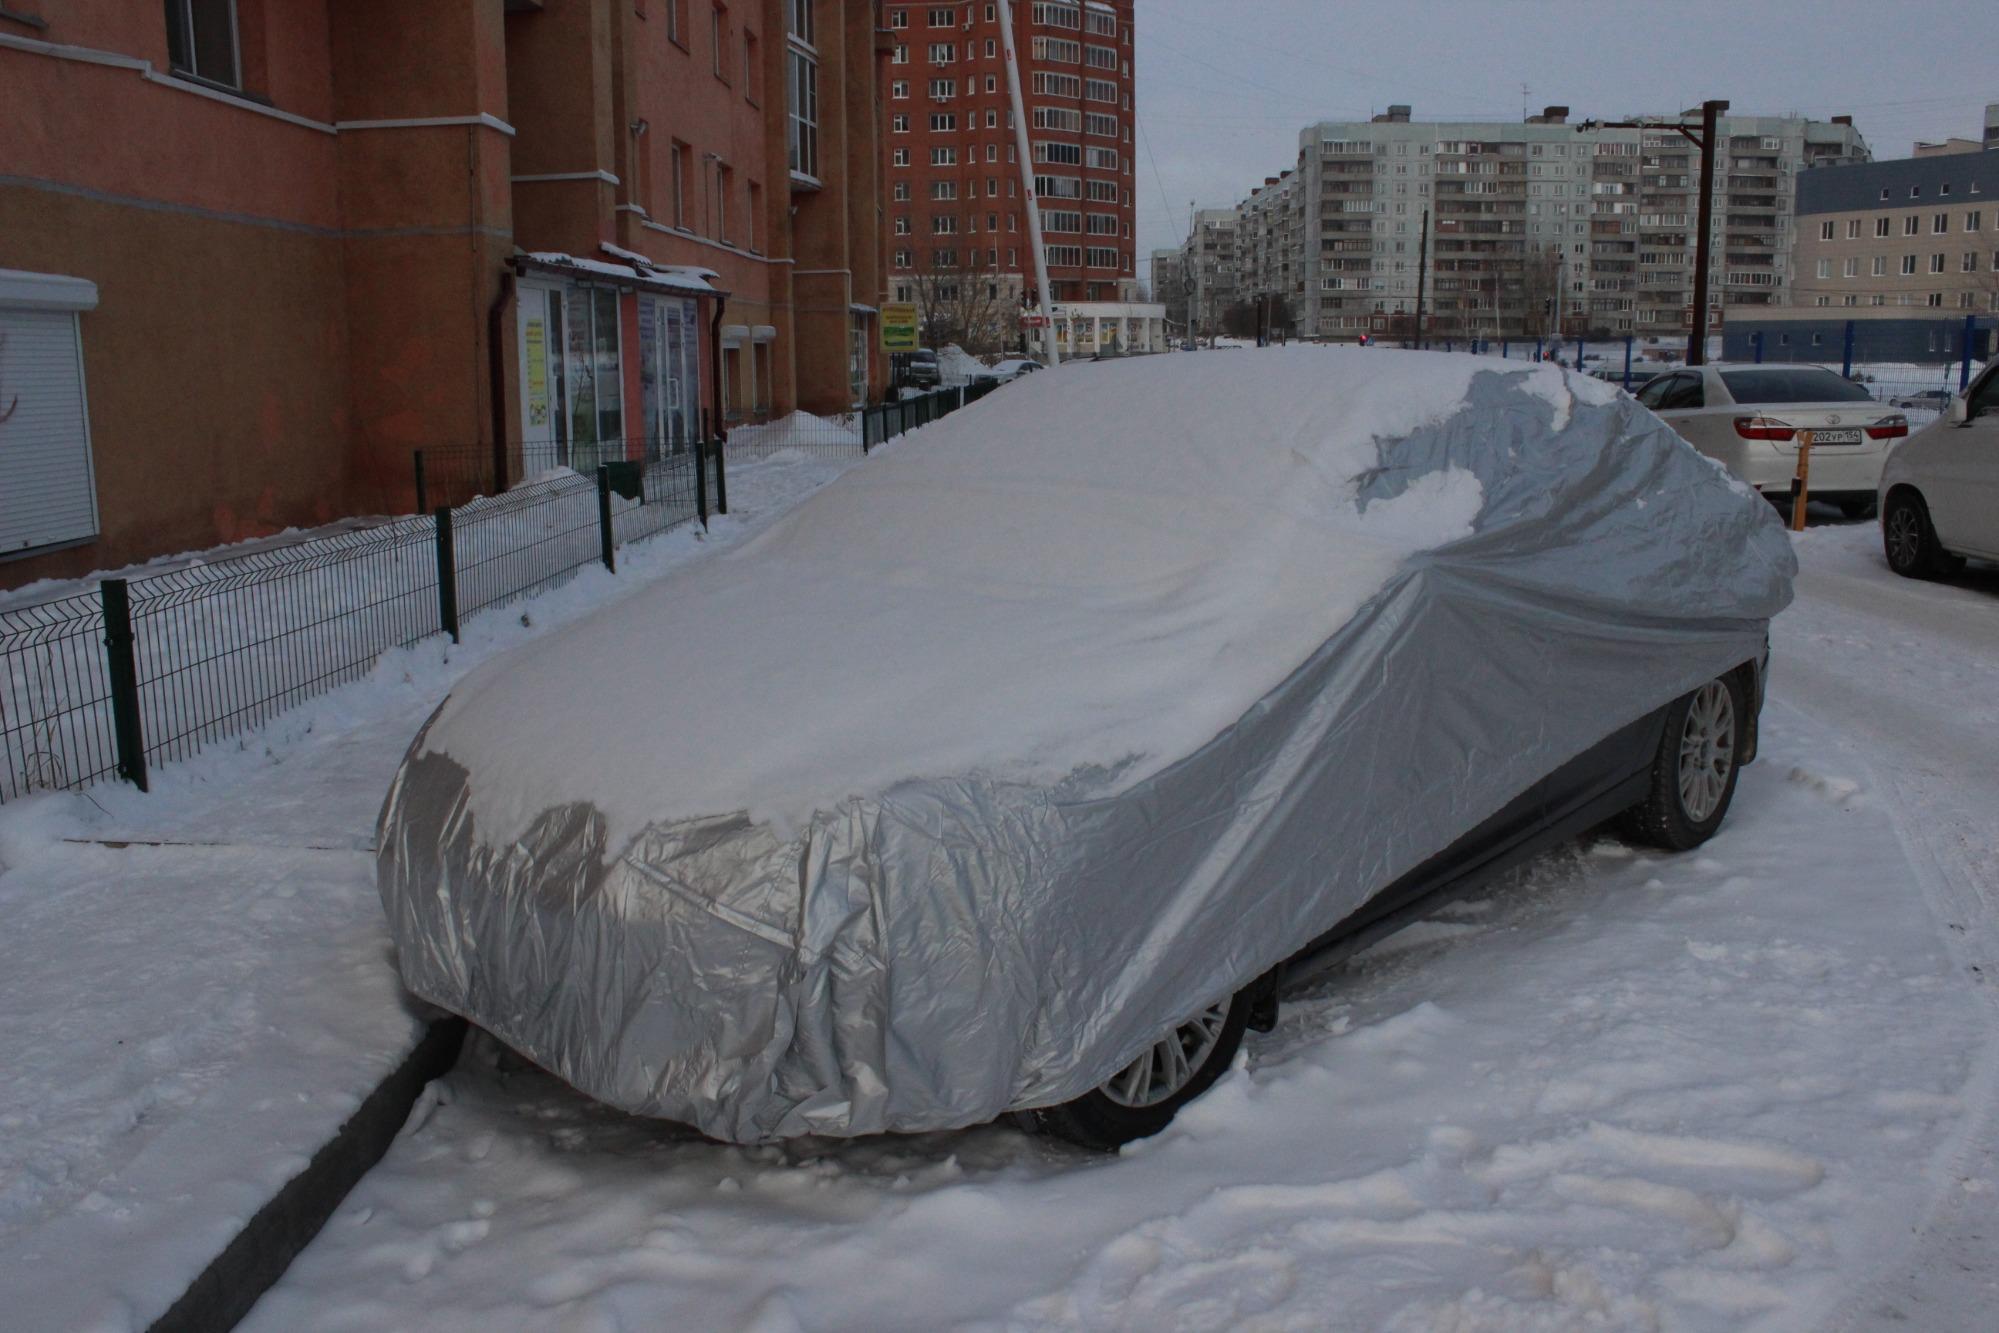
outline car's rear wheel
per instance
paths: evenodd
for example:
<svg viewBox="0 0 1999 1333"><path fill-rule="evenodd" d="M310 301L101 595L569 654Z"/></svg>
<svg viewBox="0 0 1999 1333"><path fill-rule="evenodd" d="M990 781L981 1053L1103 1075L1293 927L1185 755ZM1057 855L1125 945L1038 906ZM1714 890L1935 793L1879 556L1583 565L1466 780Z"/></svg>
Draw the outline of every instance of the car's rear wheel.
<svg viewBox="0 0 1999 1333"><path fill-rule="evenodd" d="M1681 852L1703 844L1719 828L1732 801L1739 772L1739 760L1747 731L1747 707L1740 679L1732 673L1708 682L1670 705L1651 769L1651 789L1646 799L1623 814L1620 828L1630 840Z"/></svg>
<svg viewBox="0 0 1999 1333"><path fill-rule="evenodd" d="M1162 1131L1182 1106L1204 1093L1229 1067L1238 1050L1255 1001L1247 990L1207 1007L1161 1034L1134 1060L1099 1087L1070 1102L1031 1112L1037 1129L1104 1152Z"/></svg>
<svg viewBox="0 0 1999 1333"><path fill-rule="evenodd" d="M1889 496L1882 520L1884 552L1891 569L1903 577L1922 579L1933 578L1961 566L1962 561L1946 552L1938 542L1922 498L1903 489Z"/></svg>

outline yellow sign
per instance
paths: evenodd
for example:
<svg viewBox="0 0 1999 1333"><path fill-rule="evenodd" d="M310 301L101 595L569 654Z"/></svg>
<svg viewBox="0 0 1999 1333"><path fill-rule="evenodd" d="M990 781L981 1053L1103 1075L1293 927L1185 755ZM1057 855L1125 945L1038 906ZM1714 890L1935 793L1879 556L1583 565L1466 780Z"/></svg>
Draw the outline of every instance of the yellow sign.
<svg viewBox="0 0 1999 1333"><path fill-rule="evenodd" d="M919 319L917 307L914 303L893 303L881 305L879 315L881 347L884 352L908 352L919 348Z"/></svg>
<svg viewBox="0 0 1999 1333"><path fill-rule="evenodd" d="M548 425L549 405L549 390L546 353L546 332L543 320L535 317L526 323L524 334L527 383L528 415L527 426L542 427Z"/></svg>

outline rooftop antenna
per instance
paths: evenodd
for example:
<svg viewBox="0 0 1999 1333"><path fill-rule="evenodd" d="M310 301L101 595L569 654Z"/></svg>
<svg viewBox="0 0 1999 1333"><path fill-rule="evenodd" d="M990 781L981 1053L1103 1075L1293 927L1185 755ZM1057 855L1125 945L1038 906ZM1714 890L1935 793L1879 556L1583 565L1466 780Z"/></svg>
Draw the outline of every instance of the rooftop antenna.
<svg viewBox="0 0 1999 1333"><path fill-rule="evenodd" d="M1522 82L1521 86L1522 100L1522 117L1524 122L1527 118L1529 113L1530 99L1530 89L1528 83Z"/></svg>

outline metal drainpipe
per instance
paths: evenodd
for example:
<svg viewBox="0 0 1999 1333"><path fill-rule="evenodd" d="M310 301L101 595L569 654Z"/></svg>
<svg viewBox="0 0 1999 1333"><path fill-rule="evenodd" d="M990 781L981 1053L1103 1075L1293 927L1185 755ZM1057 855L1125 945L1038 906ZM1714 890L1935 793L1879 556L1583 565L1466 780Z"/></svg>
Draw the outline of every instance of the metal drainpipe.
<svg viewBox="0 0 1999 1333"><path fill-rule="evenodd" d="M516 289L515 275L510 268L503 268L500 292L489 309L488 324L493 457L495 490L501 491L507 488L507 440L505 427L507 399L506 376L506 315L514 300Z"/></svg>

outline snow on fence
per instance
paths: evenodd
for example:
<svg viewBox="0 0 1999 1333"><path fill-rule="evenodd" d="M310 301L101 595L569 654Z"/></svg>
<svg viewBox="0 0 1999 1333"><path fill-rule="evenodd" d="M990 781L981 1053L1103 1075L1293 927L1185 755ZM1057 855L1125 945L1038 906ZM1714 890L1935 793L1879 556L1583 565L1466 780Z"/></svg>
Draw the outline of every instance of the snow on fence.
<svg viewBox="0 0 1999 1333"><path fill-rule="evenodd" d="M710 469L695 462L711 458L715 497L725 494L721 448L713 445L602 468L593 480L566 470L451 509L142 577L102 580L97 590L0 611L0 802L40 789L80 788L117 775L144 787L147 768L187 757L214 741L255 727L302 701L365 674L384 651L456 629L464 617L567 577L594 560L613 566L615 548L708 513Z"/></svg>
<svg viewBox="0 0 1999 1333"><path fill-rule="evenodd" d="M382 653L442 632L456 637L461 619L562 579L595 560L615 569L615 549L696 517L727 512L725 454L773 457L790 450L819 454L869 449L980 398L994 383L945 390L828 420L799 414L696 446L618 440L567 453L570 462L595 467L595 478L556 466L501 494L481 495L492 475L489 449L421 451L413 458L415 493L428 499L467 496L456 504L369 527L131 579L103 579L96 590L0 610L0 803L42 789L77 789L117 776L144 787L149 766L184 759L217 740L257 727L302 701L366 674Z"/></svg>

